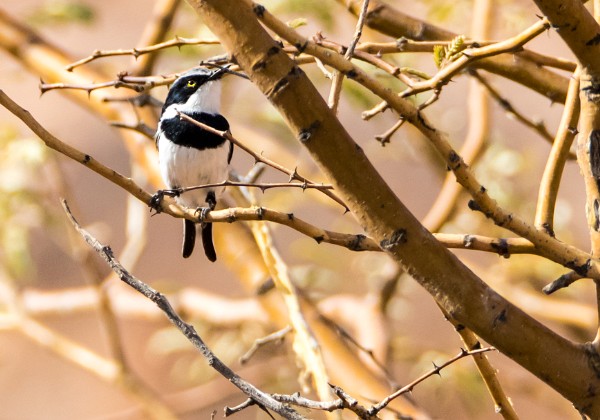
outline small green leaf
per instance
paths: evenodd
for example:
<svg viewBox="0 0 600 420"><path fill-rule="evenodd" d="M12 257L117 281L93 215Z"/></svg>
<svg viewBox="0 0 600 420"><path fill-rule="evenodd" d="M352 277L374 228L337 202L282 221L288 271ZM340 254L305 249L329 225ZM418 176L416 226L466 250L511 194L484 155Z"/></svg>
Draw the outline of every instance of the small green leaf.
<svg viewBox="0 0 600 420"><path fill-rule="evenodd" d="M433 56L434 62L438 68L442 68L443 65L445 60L446 54L446 47L442 45L435 45L433 49Z"/></svg>
<svg viewBox="0 0 600 420"><path fill-rule="evenodd" d="M460 54L465 48L465 39L464 35L459 35L453 39L448 47L446 54L446 59L449 61L454 61Z"/></svg>
<svg viewBox="0 0 600 420"><path fill-rule="evenodd" d="M291 27L293 29L299 28L300 27L305 26L308 24L308 20L305 18L298 18L287 22L287 26Z"/></svg>

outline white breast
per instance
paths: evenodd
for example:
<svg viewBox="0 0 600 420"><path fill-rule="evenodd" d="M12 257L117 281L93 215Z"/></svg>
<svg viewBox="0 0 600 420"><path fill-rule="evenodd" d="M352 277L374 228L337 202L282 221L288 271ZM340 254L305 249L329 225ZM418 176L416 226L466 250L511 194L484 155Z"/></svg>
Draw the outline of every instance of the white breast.
<svg viewBox="0 0 600 420"><path fill-rule="evenodd" d="M229 150L229 142L225 142L220 147L201 150L190 147L179 146L159 136L158 140L159 158L161 174L167 188L187 187L221 182L227 180L228 165L227 161ZM205 206L206 195L211 189L218 195L224 188L207 188L187 192L176 198L178 202L188 207L198 207Z"/></svg>

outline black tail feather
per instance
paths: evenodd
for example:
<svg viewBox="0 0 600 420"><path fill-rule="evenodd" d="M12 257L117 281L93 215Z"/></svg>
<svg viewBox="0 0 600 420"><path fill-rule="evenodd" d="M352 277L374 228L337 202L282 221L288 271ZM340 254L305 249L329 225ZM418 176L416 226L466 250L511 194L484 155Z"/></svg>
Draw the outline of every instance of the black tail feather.
<svg viewBox="0 0 600 420"><path fill-rule="evenodd" d="M211 262L215 262L217 258L216 252L214 246L212 236L212 223L206 223L201 227L202 233L202 240L204 251L207 257Z"/></svg>
<svg viewBox="0 0 600 420"><path fill-rule="evenodd" d="M192 253L194 249L196 236L196 228L195 223L189 220L184 219L182 254L183 258L188 258Z"/></svg>

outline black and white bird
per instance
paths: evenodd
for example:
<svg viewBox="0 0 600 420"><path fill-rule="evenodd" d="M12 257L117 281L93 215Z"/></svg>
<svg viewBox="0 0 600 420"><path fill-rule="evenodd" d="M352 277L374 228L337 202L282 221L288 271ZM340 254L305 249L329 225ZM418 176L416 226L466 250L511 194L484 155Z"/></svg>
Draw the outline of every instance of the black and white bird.
<svg viewBox="0 0 600 420"><path fill-rule="evenodd" d="M192 190L178 195L178 189L186 187L208 184L219 183L227 179L229 165L233 151L233 144L222 137L201 128L188 121L181 119L179 113L183 113L196 120L221 131L229 130L228 121L219 113L221 88L220 80L226 69L211 70L203 68L197 68L183 74L172 84L163 107L156 135L156 141L159 153L159 164L162 177L168 189L161 193L174 195L178 203L187 207L196 208L204 214L215 207L218 195L224 188L211 188ZM184 218L184 235L182 253L184 258L190 257L194 249L196 234L196 224ZM200 228L205 255L213 262L217 259L212 238L212 223L203 223Z"/></svg>

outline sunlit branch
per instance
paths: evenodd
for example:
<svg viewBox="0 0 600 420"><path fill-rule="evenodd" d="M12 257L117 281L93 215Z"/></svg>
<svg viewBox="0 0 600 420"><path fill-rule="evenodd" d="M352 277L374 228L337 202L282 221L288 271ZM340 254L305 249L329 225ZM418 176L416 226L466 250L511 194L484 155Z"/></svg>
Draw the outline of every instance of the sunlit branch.
<svg viewBox="0 0 600 420"><path fill-rule="evenodd" d="M566 160L571 156L570 149L576 134L580 111L579 92L580 85L579 81L580 71L577 70L570 81L568 93L560 123L540 182L534 223L538 229L543 229L552 234L554 233L554 213L560 184Z"/></svg>
<svg viewBox="0 0 600 420"><path fill-rule="evenodd" d="M349 60L353 57L355 49L360 39L365 21L365 19L369 4L369 0L362 0L362 4L361 11L358 18L353 38L349 46L344 53L344 57ZM329 106L335 114L337 112L344 76L342 72L335 70L333 75L328 102Z"/></svg>
<svg viewBox="0 0 600 420"><path fill-rule="evenodd" d="M392 92L361 69L330 50L326 50L303 37L270 14L267 9L260 16L261 21L278 35L289 42L304 46L304 51L316 56L328 65L351 74L354 80L380 97L392 108L411 123L428 139L445 161L447 165L455 174L458 182L469 192L473 198L469 205L472 210L481 211L487 218L491 218L498 226L505 228L530 241L548 258L554 261L560 260L562 265L574 269L584 275L600 278L600 263L592 258L586 253L574 246L557 240L544 232L538 230L520 217L503 209L488 193L486 188L480 183L471 169L454 149L444 134L431 125L427 118L410 103Z"/></svg>
<svg viewBox="0 0 600 420"><path fill-rule="evenodd" d="M215 40L192 38L187 38L175 36L175 38L167 41L145 47L127 49L107 50L96 50L89 56L73 63L66 67L66 71L71 71L75 68L93 61L100 58L116 56L132 56L136 58L144 54L151 53L165 49L175 47L179 48L188 45L214 45L219 44L219 40Z"/></svg>
<svg viewBox="0 0 600 420"><path fill-rule="evenodd" d="M515 37L484 47L478 48L469 48L462 51L459 58L445 66L435 75L431 79L418 83L414 84L401 93L401 97L407 97L427 90L438 89L449 82L452 77L470 65L476 60L504 53L517 51L522 48L525 44L548 29L550 25L547 19L543 18L542 19Z"/></svg>

